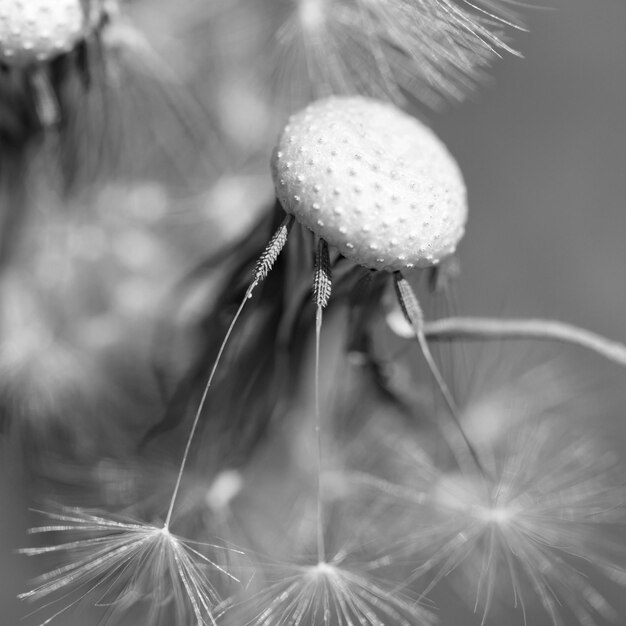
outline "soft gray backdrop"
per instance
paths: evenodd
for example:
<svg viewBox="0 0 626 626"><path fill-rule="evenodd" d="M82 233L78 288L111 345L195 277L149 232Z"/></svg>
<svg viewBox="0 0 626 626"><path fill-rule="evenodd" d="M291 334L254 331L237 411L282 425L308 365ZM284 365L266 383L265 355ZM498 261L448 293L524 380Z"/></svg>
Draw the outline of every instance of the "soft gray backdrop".
<svg viewBox="0 0 626 626"><path fill-rule="evenodd" d="M530 32L516 35L516 44L526 59L507 58L494 69L492 83L461 107L429 117L460 162L470 189L471 214L467 236L461 248L463 275L458 288L463 313L538 315L562 318L626 341L626 69L626 3L622 0L547 0L545 9L523 9ZM25 586L28 565L11 553L17 545L25 545L23 500L13 488L20 482L14 475L0 477L0 626L14 626L23 612L14 595ZM626 386L626 373L600 366L613 383L615 398L621 399L619 389ZM59 619L58 624L90 626L83 620ZM597 377L596 360L585 360ZM626 603L621 604L621 614L626 616Z"/></svg>

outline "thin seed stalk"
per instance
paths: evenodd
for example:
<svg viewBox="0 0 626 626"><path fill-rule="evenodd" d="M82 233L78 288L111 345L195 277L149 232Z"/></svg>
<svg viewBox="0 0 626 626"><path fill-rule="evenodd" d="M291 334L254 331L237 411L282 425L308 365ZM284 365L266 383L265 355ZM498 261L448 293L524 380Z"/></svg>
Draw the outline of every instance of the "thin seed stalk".
<svg viewBox="0 0 626 626"><path fill-rule="evenodd" d="M320 345L323 316L323 310L328 305L332 288L329 250L327 242L320 238L315 259L313 294L316 306L315 343L315 431L317 451L316 459L317 463L316 471L317 491L317 541L318 563L326 563L326 554L324 534L324 509L321 477L323 464L323 451L321 427L321 401L320 378Z"/></svg>
<svg viewBox="0 0 626 626"><path fill-rule="evenodd" d="M460 413L455 400L431 352L424 330L424 315L415 292L408 281L404 278L400 272L395 272L394 281L398 301L402 311L413 330L423 356L447 406L453 423L456 429L460 434L467 452L476 468L484 475L485 473L477 453L467 436L460 422L459 415Z"/></svg>
<svg viewBox="0 0 626 626"><path fill-rule="evenodd" d="M249 286L229 326L222 342L208 378L189 433L171 498L164 526L165 530L169 527L193 440L214 378L227 344L236 324L240 317L247 302L252 296L255 289L268 275L285 245L293 220L293 216L286 216L281 224L270 240L256 264L252 282Z"/></svg>

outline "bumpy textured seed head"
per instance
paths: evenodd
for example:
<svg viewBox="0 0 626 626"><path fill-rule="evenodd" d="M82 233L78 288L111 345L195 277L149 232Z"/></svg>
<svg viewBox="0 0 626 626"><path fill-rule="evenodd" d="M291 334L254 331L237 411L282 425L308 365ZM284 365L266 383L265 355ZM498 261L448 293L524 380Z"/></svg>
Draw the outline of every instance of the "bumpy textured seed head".
<svg viewBox="0 0 626 626"><path fill-rule="evenodd" d="M392 105L363 97L332 97L318 101L291 117L280 137L272 159L272 170L277 196L284 210L355 262L372 269L394 271L407 268L432 266L453 252L463 235L467 214L466 189L458 166L442 142L423 124Z"/></svg>
<svg viewBox="0 0 626 626"><path fill-rule="evenodd" d="M43 62L72 49L80 39L84 37L87 26L86 16L81 0L0 0L0 61L12 66L23 66L38 62Z"/></svg>

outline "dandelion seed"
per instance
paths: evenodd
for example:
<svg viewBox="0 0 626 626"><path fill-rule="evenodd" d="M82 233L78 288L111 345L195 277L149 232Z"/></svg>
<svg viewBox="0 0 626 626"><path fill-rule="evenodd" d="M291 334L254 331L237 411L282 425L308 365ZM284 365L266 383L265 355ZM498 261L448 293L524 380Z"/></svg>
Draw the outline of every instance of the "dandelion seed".
<svg viewBox="0 0 626 626"><path fill-rule="evenodd" d="M287 568L261 591L250 599L247 604L256 607L265 607L245 623L251 626L307 626L315 624L342 626L383 626L390 624L401 626L419 626L433 623L433 616L428 610L377 580L368 569L367 563L356 568L345 563L346 554L338 554L334 559L312 565L292 566Z"/></svg>
<svg viewBox="0 0 626 626"><path fill-rule="evenodd" d="M31 591L21 594L19 598L37 601L52 598L45 607L67 602L68 596L77 592L78 598L71 601L41 624L47 625L88 596L96 596L98 605L109 606L109 618L113 618L135 603L145 604L148 617L146 623L158 624L169 607L174 611L176 624L194 623L198 626L214 626L220 600L213 581L216 572L231 580L237 580L204 552L209 551L220 551L229 549L221 546L191 542L173 535L166 526L156 526L116 517L107 517L78 508L67 508L58 513L44 513L51 521L50 525L31 529L30 534L49 533L70 533L77 538L63 544L23 549L21 553L32 556L60 553L68 553L69 562L37 578Z"/></svg>
<svg viewBox="0 0 626 626"><path fill-rule="evenodd" d="M566 426L548 420L519 427L489 453L481 450L481 461L488 474L440 473L420 452L412 455L414 484L392 485L381 481L379 490L398 505L402 502L413 512L417 528L398 544L396 557L404 562L408 554L422 561L414 570L412 579L425 578L427 592L453 571L463 572L475 594L476 609L482 608L484 624L505 581L511 586L515 603L525 616L531 605L529 599L533 595L555 626L568 623L562 614L564 609L583 625L595 624L596 618L613 619L615 613L598 589L591 583L584 571L596 571L609 580L623 584L626 571L626 553L620 539L624 531L623 516L626 509L626 490L614 457L600 452L588 441L572 440Z"/></svg>
<svg viewBox="0 0 626 626"><path fill-rule="evenodd" d="M191 546L191 542L172 535L170 530L191 448L213 380L232 331L255 289L267 276L285 243L292 219L288 216L279 228L258 261L253 274L253 280L237 310L216 357L194 417L178 469L164 524L160 526L107 518L76 509L60 515L48 515L69 524L44 527L34 532L69 531L89 531L96 533L95 537L56 546L28 549L23 553L35 555L68 550L79 553L77 560L42 577L39 586L20 597L38 599L68 587L88 587L85 596L104 585L106 598L113 596L112 604L115 610L135 596L136 580L143 581L148 578L159 592L159 601L169 597L163 591L169 586L160 581L166 580L174 592L170 599L178 616L184 616L190 606L198 626L215 624L215 611L219 598L206 572L207 566L233 580L237 580L214 560L210 559ZM221 491L226 500L235 496L239 486L231 484L230 490L225 490L223 481L221 487L211 495L212 504L216 505L216 493ZM45 622L46 624L77 602L73 602ZM155 617L160 613L158 602L150 609ZM198 544L199 546L216 547L209 544ZM159 575L158 580L152 580L155 574Z"/></svg>
<svg viewBox="0 0 626 626"><path fill-rule="evenodd" d="M213 537L219 537L221 545L228 546L248 547L254 544L254 537L247 533L242 523L243 519L240 515L240 511L233 503L238 497L245 486L245 477L236 470L222 470L212 480L207 480L206 473L193 470L183 484L176 512L177 526L181 527L186 536L195 536L202 537L209 531ZM238 549L222 550L215 551L211 558L221 569L231 572L235 571L239 572L248 565L245 553Z"/></svg>
<svg viewBox="0 0 626 626"><path fill-rule="evenodd" d="M392 272L398 300L413 329L418 343L449 410L448 416L463 435L458 423L458 408L431 353L423 331L423 314L410 284L401 272L417 267L426 268L435 266L452 254L463 236L467 212L466 194L463 179L456 163L445 147L430 130L392 105L360 97L331 97L314 103L290 119L289 135L281 134L272 164L274 180L286 180L286 186L275 184L277 196L283 209L323 240L336 247L345 257L371 270ZM375 207L365 215L337 213L335 196L347 196L355 205L364 203L353 192L352 176L309 166L298 150L301 145L316 152L320 161L331 165L337 160L350 159L359 172L357 180L363 186L374 184L378 192ZM390 236L388 225L402 216L415 222L437 223L431 231L420 233L424 249L415 246L403 228L399 228ZM463 446L457 452L460 462L479 464L468 440L463 436ZM313 213L311 208L319 194L310 188L311 182L320 186L319 196L325 201L320 210ZM415 184L413 168L421 163L422 173L419 185ZM327 140L321 145L314 139L323 135ZM359 166L363 161L377 168ZM305 174L304 183L299 180L298 174ZM353 159L356 147L360 159ZM290 168L285 167L285 159L289 159ZM322 215L327 219L318 221L317 215ZM394 193L381 195L383 189Z"/></svg>

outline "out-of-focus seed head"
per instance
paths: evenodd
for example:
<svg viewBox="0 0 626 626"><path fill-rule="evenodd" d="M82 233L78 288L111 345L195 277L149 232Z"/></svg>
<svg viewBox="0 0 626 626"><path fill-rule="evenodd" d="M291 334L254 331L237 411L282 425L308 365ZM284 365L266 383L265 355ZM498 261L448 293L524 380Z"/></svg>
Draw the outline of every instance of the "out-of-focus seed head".
<svg viewBox="0 0 626 626"><path fill-rule="evenodd" d="M391 104L357 96L353 97L332 97L318 101L291 117L280 137L273 156L272 169L277 196L286 211L353 261L372 269L394 271L406 268L433 266L452 253L463 235L467 214L466 190L459 167L444 145L429 128Z"/></svg>
<svg viewBox="0 0 626 626"><path fill-rule="evenodd" d="M462 101L485 77L487 69L502 55L517 53L510 43L510 35L521 27L516 8L520 3L509 0L213 0L196 3L202 12L192 11L186 21L202 37L197 46L204 48L209 45L213 58L228 58L229 68L227 84L231 84L232 64L239 64L236 75L249 76L250 70L258 75L245 83L249 94L256 84L261 86L261 96L271 107L291 111L313 99L330 95L364 95L400 103L415 100L427 106L437 108L450 101ZM233 107L225 100L226 116L233 117Z"/></svg>
<svg viewBox="0 0 626 626"><path fill-rule="evenodd" d="M8 66L24 66L34 63L47 61L62 53L69 52L85 35L89 24L81 0L0 0L0 60Z"/></svg>

